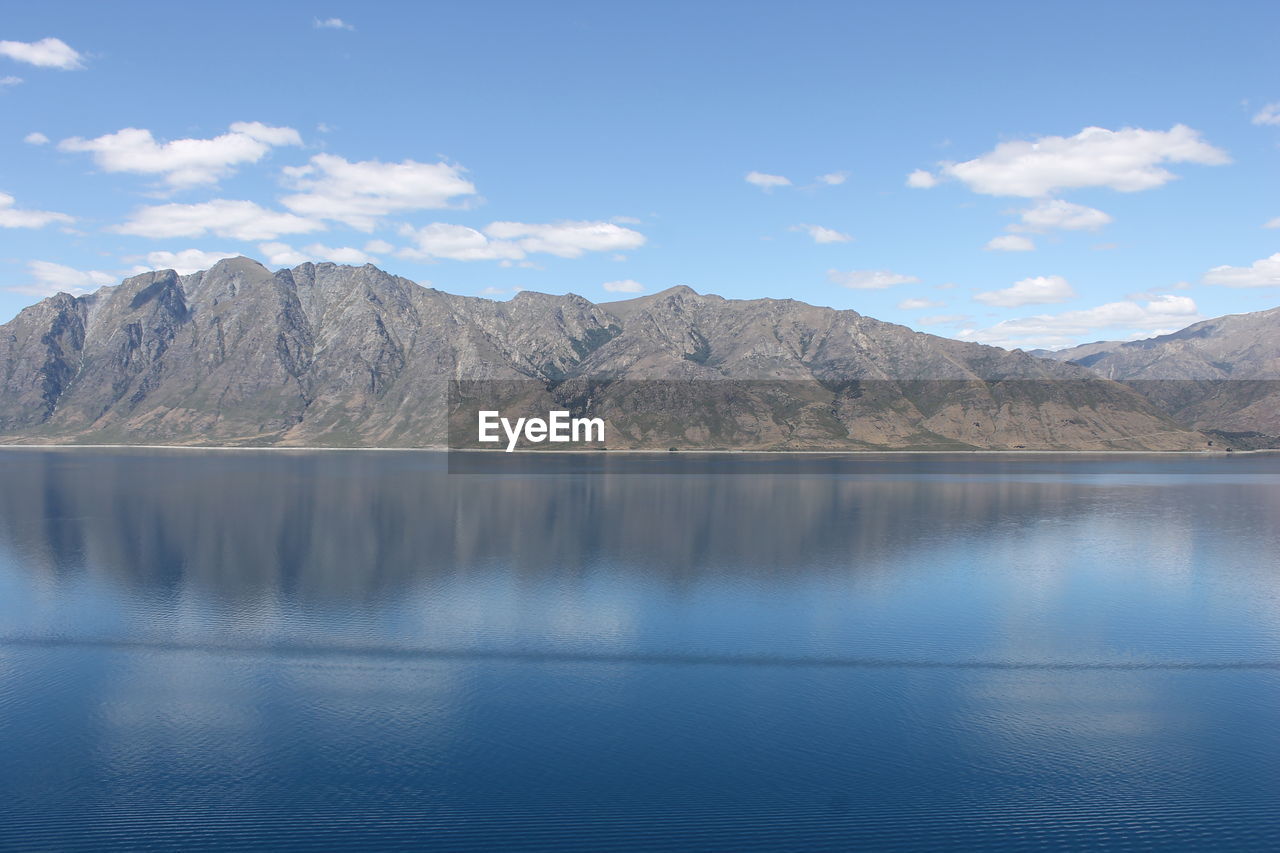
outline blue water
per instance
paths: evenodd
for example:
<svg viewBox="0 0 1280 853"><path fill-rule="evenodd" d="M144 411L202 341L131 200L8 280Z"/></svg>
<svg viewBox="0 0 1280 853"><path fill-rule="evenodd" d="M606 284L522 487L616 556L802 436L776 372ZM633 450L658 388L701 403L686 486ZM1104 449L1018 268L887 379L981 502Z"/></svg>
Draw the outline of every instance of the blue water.
<svg viewBox="0 0 1280 853"><path fill-rule="evenodd" d="M1280 457L1087 457L947 455L848 458L763 456L506 456L487 474L449 474L443 453L24 450L0 450L0 850L600 850L1105 849L1280 849Z"/></svg>

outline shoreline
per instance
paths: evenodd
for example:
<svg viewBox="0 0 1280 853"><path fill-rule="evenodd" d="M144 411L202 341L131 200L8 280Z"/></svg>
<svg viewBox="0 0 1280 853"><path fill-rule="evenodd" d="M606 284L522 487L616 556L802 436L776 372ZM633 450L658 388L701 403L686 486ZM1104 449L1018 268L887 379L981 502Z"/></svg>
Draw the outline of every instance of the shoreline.
<svg viewBox="0 0 1280 853"><path fill-rule="evenodd" d="M599 456L624 455L661 455L665 457L684 455L781 456L803 455L852 456L895 455L964 455L1018 456L1035 455L1076 456L1160 456L1213 457L1280 453L1280 448L1225 450L1039 450L1032 449L996 450L989 449L951 450L864 449L854 450L770 450L682 449L677 451L637 449L599 450L518 449L509 453L503 450L436 446L412 447L370 447L197 445L86 444L0 444L0 450L18 449L45 450L119 450L123 449L177 451L369 452L459 453L499 455L584 455Z"/></svg>

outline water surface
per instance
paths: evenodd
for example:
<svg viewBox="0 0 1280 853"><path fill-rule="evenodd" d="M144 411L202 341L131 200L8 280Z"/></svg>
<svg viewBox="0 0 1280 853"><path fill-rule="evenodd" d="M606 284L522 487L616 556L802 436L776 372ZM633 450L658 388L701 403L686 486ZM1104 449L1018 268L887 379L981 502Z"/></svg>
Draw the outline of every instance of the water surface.
<svg viewBox="0 0 1280 853"><path fill-rule="evenodd" d="M1280 457L894 455L890 456L506 456L486 474L451 474L438 452L0 450L0 849L157 849L890 849L1074 847L1280 849Z"/></svg>

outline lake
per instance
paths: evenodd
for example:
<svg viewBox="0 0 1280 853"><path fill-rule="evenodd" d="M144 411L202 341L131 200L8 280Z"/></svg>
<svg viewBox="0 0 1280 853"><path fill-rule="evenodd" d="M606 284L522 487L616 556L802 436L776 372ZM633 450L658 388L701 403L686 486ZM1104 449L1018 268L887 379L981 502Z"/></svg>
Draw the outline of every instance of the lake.
<svg viewBox="0 0 1280 853"><path fill-rule="evenodd" d="M496 455L478 472L451 474L443 452L87 450L0 449L0 850L694 850L1009 849L1098 847L1280 850L1280 456L890 455Z"/></svg>

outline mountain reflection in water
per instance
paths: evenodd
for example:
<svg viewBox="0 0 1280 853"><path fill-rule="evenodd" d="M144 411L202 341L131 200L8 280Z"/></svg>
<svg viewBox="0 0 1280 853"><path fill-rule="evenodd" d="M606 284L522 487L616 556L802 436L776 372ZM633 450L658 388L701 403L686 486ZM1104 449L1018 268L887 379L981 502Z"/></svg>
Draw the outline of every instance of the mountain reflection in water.
<svg viewBox="0 0 1280 853"><path fill-rule="evenodd" d="M0 450L0 737L9 753L0 770L0 848L105 849L130 843L189 849L434 846L441 849L694 849L982 846L1009 849L1045 843L1276 848L1280 819L1266 801L1280 780L1280 458L980 456L506 456L487 474L451 474L439 452Z"/></svg>

